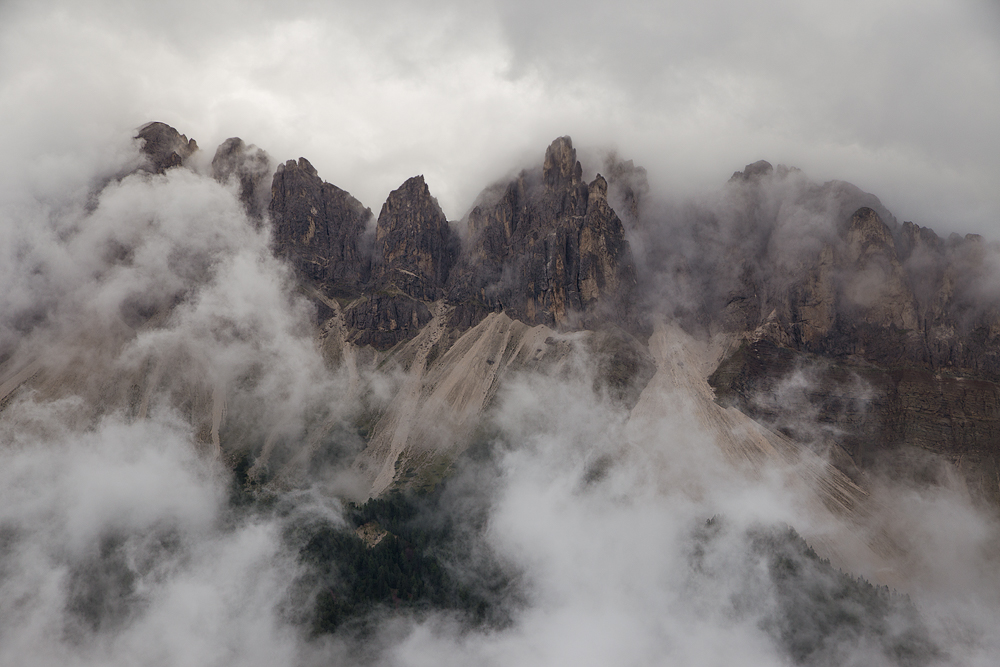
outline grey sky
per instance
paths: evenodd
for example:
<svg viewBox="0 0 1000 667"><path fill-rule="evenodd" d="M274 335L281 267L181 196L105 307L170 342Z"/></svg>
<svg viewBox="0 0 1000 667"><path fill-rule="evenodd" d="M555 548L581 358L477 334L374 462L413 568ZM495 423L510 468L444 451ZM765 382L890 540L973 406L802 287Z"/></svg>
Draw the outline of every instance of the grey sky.
<svg viewBox="0 0 1000 667"><path fill-rule="evenodd" d="M148 120L163 120L196 139L209 153L226 137L237 135L268 150L277 161L305 155L326 179L350 191L377 211L389 190L421 172L451 218L461 217L483 185L526 163L537 163L551 138L569 133L585 155L610 146L648 168L655 187L672 196L712 189L745 164L760 158L801 167L815 180L846 179L879 196L898 217L943 231L977 231L1000 240L1000 9L992 0L852 1L833 3L708 1L696 3L664 2L365 2L8 2L0 4L0 136L6 148L0 167L7 190L43 186L46 179L91 162L96 150Z"/></svg>
<svg viewBox="0 0 1000 667"><path fill-rule="evenodd" d="M392 375L327 372L314 338L313 313L284 283L287 267L271 256L266 232L250 226L231 190L186 170L123 179L88 204L87 192L138 158L129 138L147 120L161 120L196 138L208 156L234 134L267 149L277 161L306 156L321 174L377 211L388 192L418 172L453 219L462 215L482 186L524 164L540 164L547 142L570 134L583 157L611 147L648 168L654 187L673 197L714 189L759 157L800 167L815 180L846 179L878 195L900 220L1000 239L1000 14L994 1L494 3L0 0L0 354L43 351L55 377L72 367L65 398L23 391L5 407L0 421L0 664L347 664L340 641L302 642L288 616L296 573L302 572L287 516L269 506L260 514L230 521L230 480L199 454L195 434L205 425L166 398L224 404L236 441L281 442L308 452L322 428L324 444L347 462L362 445L358 397L378 410L397 385ZM745 480L712 443L717 435L699 425L695 364L715 358L678 328L654 341L688 379L651 384L645 407L628 417L592 392L591 363L581 363L579 375L527 375L506 383L482 431L518 446L499 445L496 471L485 465L475 489L491 502L486 544L522 573L530 598L509 630L471 633L433 614L426 622L402 620L377 637L386 644L387 663L416 664L784 664L755 614L733 618L734 602L761 588L740 533L763 518L810 530L829 544L852 544L790 477L767 469ZM905 564L920 575L925 591L915 591L947 658L957 664L987 665L1000 651L995 526L945 490L878 497L872 526L888 526L914 544ZM77 634L74 581L113 572L124 557L142 565L120 627ZM339 457L319 474L322 492L290 495L306 519L341 520L339 501L330 499L355 478L337 468ZM691 578L692 527L724 515L734 531L707 552L718 573ZM143 378L152 398L147 418L123 421L107 393L134 397L131 378ZM170 318L141 327L135 338L121 319L132 312L169 303ZM90 569L104 545L124 536L106 570ZM802 241L794 232L775 247L793 248Z"/></svg>

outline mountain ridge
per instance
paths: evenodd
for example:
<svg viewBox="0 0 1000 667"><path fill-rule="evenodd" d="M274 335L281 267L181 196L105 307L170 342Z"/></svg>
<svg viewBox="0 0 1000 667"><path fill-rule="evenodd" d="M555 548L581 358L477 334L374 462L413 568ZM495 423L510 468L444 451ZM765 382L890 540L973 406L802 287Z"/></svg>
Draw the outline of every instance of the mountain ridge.
<svg viewBox="0 0 1000 667"><path fill-rule="evenodd" d="M364 425L354 468L371 496L412 483L433 484L469 444L505 379L538 367L587 384L629 413L640 401L648 383L668 362L652 353L649 337L664 326L686 340L720 340L727 353L698 372L721 409L740 411L765 433L761 452L793 451L826 457L833 465L814 480L822 497L831 474L863 498L874 475L954 484L934 466L953 467L970 494L1000 506L1000 486L990 481L1000 470L995 423L999 423L1000 312L969 277L989 272L990 247L975 237L944 239L909 222L898 223L876 198L840 181L814 185L800 171L759 161L734 174L722 191L724 206L692 208L673 219L657 213L643 169L612 156L589 184L569 137L559 137L547 148L540 164L488 189L462 221L447 221L422 176L412 177L391 193L378 215L344 190L324 181L306 158L276 163L262 150L231 137L219 147L211 164L211 177L232 184L251 224L268 224L271 252L292 269L298 293L313 305L314 339L329 367L346 369L352 388L376 369L397 369L392 398L379 404L362 391L356 420ZM233 386L191 378L185 399L204 439L224 459L248 455L257 460L248 479L259 488L296 482L332 426L320 426L301 453L277 434L258 444L240 444ZM163 123L150 123L136 135L150 172L160 178L190 163L198 144ZM66 367L37 370L38 359L14 356L0 367L4 401L44 376L52 387L77 383ZM130 316L122 340L169 317L180 294ZM165 371L159 363L130 377L141 415ZM808 375L807 388L785 404L774 399L790 381ZM811 416L807 428L793 423L803 408ZM102 398L116 406L126 399L113 391ZM706 424L730 424L732 417L706 417ZM94 378L108 373L94 365Z"/></svg>
<svg viewBox="0 0 1000 667"><path fill-rule="evenodd" d="M828 408L817 408L825 420L848 428L839 438L804 443L832 455L855 480L886 467L882 453L900 448L928 450L960 467L975 493L1000 504L1000 485L994 494L986 480L1000 472L993 429L984 427L1000 415L994 382L1000 378L1000 348L994 340L1000 324L995 306L970 317L970 285L956 285L983 242L975 237L941 239L931 230L907 222L900 224L878 199L841 180L814 186L798 170L760 160L734 173L726 187L748 204L741 225L709 235L718 221L707 217L701 244L718 252L663 254L680 258L685 272L701 261L703 275L739 273L712 313L712 290L688 326L740 335L756 364L735 366L747 353L725 359L709 375L721 401L781 429L788 411L758 408L759 396L780 380L768 374L789 373L809 359L828 359L869 383L878 397L865 403L861 413L839 417ZM630 246L652 227L641 214L649 189L642 169L613 158L605 164L613 184L600 175L587 184L570 137L559 137L546 150L540 168L522 170L513 180L491 186L460 223L447 221L420 175L391 193L377 218L348 194L322 181L305 158L279 165L274 175L269 206L276 250L321 291L341 299L339 314L318 302L320 320L333 315L346 335L339 345L369 345L387 351L405 343L433 322L439 331L431 347L444 350L491 313L504 312L513 320L566 332L619 327L631 335L626 349L643 348L653 324L640 310L640 274ZM786 233L763 213L776 188L806 209L835 210L827 227L812 228L808 251L796 250L798 265L776 252L774 234ZM942 371L975 380L980 393L957 402L936 378ZM798 355L794 363L765 364L764 342ZM919 426L937 413L983 426L972 428ZM899 365L926 369L920 382L890 380ZM814 390L821 405L837 404L838 383ZM887 465L902 477L928 474L910 463ZM609 203L609 189L614 192L630 230ZM938 405L927 413L903 407L913 402ZM329 194L319 207L304 202L318 201L317 188ZM241 197L253 199L241 181ZM880 444L861 446L866 437Z"/></svg>

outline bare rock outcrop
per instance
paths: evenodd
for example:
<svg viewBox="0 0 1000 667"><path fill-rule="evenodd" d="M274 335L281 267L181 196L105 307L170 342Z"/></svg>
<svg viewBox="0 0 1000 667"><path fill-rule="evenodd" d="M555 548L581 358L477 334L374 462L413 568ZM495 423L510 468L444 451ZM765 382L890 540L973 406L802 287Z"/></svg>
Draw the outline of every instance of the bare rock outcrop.
<svg viewBox="0 0 1000 667"><path fill-rule="evenodd" d="M914 297L907 284L901 264L897 255L891 232L874 210L864 207L854 213L845 239L847 246L847 279L844 288L846 307L855 311L855 318L872 325L903 330L914 330L918 327Z"/></svg>
<svg viewBox="0 0 1000 667"><path fill-rule="evenodd" d="M351 332L348 338L349 342L361 346L370 345L378 350L386 350L412 337L430 321L432 316L427 304L402 292L375 292L353 302L344 309L344 322Z"/></svg>
<svg viewBox="0 0 1000 667"><path fill-rule="evenodd" d="M932 231L909 223L895 224L865 205L835 226L816 251L786 273L767 266L748 273L743 290L753 309L770 310L767 319L723 320L727 328L744 336L745 344L721 364L711 379L719 400L798 440L837 454L852 468L909 481L943 481L948 475L941 466L950 463L976 497L1000 504L1000 315L998 294L988 292L991 259L1000 253L975 236L941 239ZM799 387L799 396L791 401L788 387Z"/></svg>
<svg viewBox="0 0 1000 667"><path fill-rule="evenodd" d="M314 167L304 158L279 165L273 177L269 209L273 227L273 243L276 254L286 258L301 274L332 295L357 296L368 281L370 269L370 254L366 247L364 234L372 212L347 192L320 179Z"/></svg>
<svg viewBox="0 0 1000 667"><path fill-rule="evenodd" d="M457 253L457 239L438 203L431 195L424 178L420 175L409 179L397 189L391 192L381 210L376 227L372 278L378 288L385 289L392 286L415 299L435 300L444 296L444 288Z"/></svg>
<svg viewBox="0 0 1000 667"><path fill-rule="evenodd" d="M639 225L640 213L644 200L650 191L646 169L634 164L633 160L621 160L616 153L612 152L605 159L603 169L609 185L608 192L608 200L627 228L631 229Z"/></svg>
<svg viewBox="0 0 1000 667"><path fill-rule="evenodd" d="M228 139L218 147L212 161L212 175L218 182L226 183L232 178L238 182L239 196L248 214L256 220L260 220L267 209L271 197L270 188L271 175L274 171L271 158L265 151L253 145L247 146L238 136Z"/></svg>
<svg viewBox="0 0 1000 667"><path fill-rule="evenodd" d="M182 165L198 148L196 141L181 134L174 128L162 122L150 122L139 129L136 138L142 140L141 150L148 160L150 170L161 175L168 169Z"/></svg>
<svg viewBox="0 0 1000 667"><path fill-rule="evenodd" d="M590 185L582 180L582 169L569 137L556 139L547 149L541 171L524 171L514 180L499 189L488 190L468 216L468 239L465 254L453 275L450 292L451 300L480 308L483 313L502 310L512 317L530 324L542 324L562 329L589 327L609 319L627 328L637 329L631 306L636 283L635 268L622 223L608 202L608 184L600 174Z"/></svg>
<svg viewBox="0 0 1000 667"><path fill-rule="evenodd" d="M988 294L989 251L976 236L942 240L932 231L906 222L893 231L872 208L862 207L851 217L841 238L827 245L793 282L789 290L771 297L788 343L804 351L837 357L860 359L884 366L907 364L952 372L971 373L991 381L1000 381L1000 313L997 294Z"/></svg>
<svg viewBox="0 0 1000 667"><path fill-rule="evenodd" d="M729 181L751 181L754 179L767 176L773 173L774 169L772 164L765 160L760 160L746 166L743 171L738 171L733 174Z"/></svg>
<svg viewBox="0 0 1000 667"><path fill-rule="evenodd" d="M461 332L475 325L490 312L501 312L529 324L546 324L562 329L590 328L610 323L634 332L640 329L633 306L636 272L623 224L609 202L609 183L599 175L589 184L585 182L570 139L562 136L548 147L541 169L524 171L513 182L488 190L468 217L464 244L432 195L422 175L409 179L389 195L378 217L370 254L365 250L364 222L371 213L347 193L323 181L305 158L279 165L272 182L270 206L276 253L284 257L326 294L351 300L343 308L344 325L353 330L352 341L385 349L411 337L428 321L431 303L445 299L452 307L448 326ZM634 205L644 188L644 171L624 162L613 170L625 185ZM226 150L238 155L241 146L225 144Z"/></svg>
<svg viewBox="0 0 1000 667"><path fill-rule="evenodd" d="M379 350L386 350L416 335L431 319L431 304L444 297L444 286L457 252L458 242L437 202L432 196L422 175L408 180L390 194L382 208L376 226L370 281L365 287L363 297L348 304L344 311L344 324L350 330L349 341L357 345L369 345Z"/></svg>

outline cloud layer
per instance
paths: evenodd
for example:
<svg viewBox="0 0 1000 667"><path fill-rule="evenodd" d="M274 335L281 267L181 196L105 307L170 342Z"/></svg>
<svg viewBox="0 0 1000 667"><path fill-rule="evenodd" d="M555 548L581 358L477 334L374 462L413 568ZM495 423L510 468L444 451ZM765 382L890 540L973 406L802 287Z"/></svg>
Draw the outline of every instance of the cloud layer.
<svg viewBox="0 0 1000 667"><path fill-rule="evenodd" d="M481 187L515 165L536 161L544 145L557 135L572 134L578 146L616 147L648 168L658 189L684 194L713 187L742 165L761 158L801 167L816 181L840 177L878 195L899 218L941 230L991 234L1000 217L995 109L1000 108L1000 10L986 0L906 2L885 0L816 6L780 1L751 7L738 3L558 3L294 3L178 3L167 13L156 3L6 3L0 11L0 104L4 117L4 181L27 171L43 181L49 170L70 169L103 142L152 118L169 122L210 149L233 134L264 147L279 160L307 156L324 177L377 208L387 192L415 173L424 173L450 218L461 217Z"/></svg>
<svg viewBox="0 0 1000 667"><path fill-rule="evenodd" d="M761 523L790 522L822 533L777 478L749 480L732 472L680 399L656 422L629 429L623 409L594 395L589 378L526 377L507 386L491 419L496 457L452 508L485 507L486 521L470 538L517 574L524 595L508 628L472 633L449 613L392 616L359 648L347 637L313 638L295 621L293 585L303 566L283 532L300 515L340 525L340 502L305 483L272 506L243 511L228 504L231 475L206 449L206 426L186 400L212 403L213 384L239 387L228 402L233 441L305 444L320 430L332 452L315 485L332 486L359 442L337 427L355 408L344 378L327 371L312 338L308 310L292 292L285 269L269 254L267 234L246 218L232 188L187 170L119 178L138 164L134 127L153 117L174 124L207 149L237 133L281 160L306 154L326 177L377 208L386 191L422 171L452 218L460 215L483 185L521 162L536 162L551 137L568 132L596 152L609 144L648 167L655 186L677 196L709 189L758 156L800 165L815 179L844 177L881 196L898 217L949 230L991 232L999 207L991 109L998 108L996 15L987 4L863 4L819 11L788 3L750 9L734 4L620 6L514 3L351 4L181 3L48 3L9 2L0 9L0 265L0 356L32 336L33 351L66 352L51 367L108 363L117 379L160 362L171 369L137 416L96 410L88 401L129 387L81 385L80 395L25 391L4 407L0 429L0 662L44 664L329 664L332 660L397 664L727 664L784 664L788 658L764 626L776 604L764 561L752 552L745 531ZM909 491L884 497L885 523L903 527L918 544L913 593L944 664L993 664L999 615L995 526L952 494ZM692 567L696 531L718 513L732 523L704 553L705 571ZM879 646L844 644L841 664L879 664Z"/></svg>

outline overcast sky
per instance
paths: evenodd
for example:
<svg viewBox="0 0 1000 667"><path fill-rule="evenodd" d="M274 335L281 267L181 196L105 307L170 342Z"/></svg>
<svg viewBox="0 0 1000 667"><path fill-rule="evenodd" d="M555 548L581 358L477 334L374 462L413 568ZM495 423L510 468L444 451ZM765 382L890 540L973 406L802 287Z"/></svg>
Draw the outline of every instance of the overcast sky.
<svg viewBox="0 0 1000 667"><path fill-rule="evenodd" d="M557 135L570 134L583 156L611 147L648 168L654 186L673 196L715 188L745 164L760 159L802 167L815 181L843 178L875 194L900 218L943 231L977 231L1000 240L1000 4L993 0L849 0L834 2L704 0L700 2L539 2L535 0L436 2L116 2L0 0L0 175L8 190L86 165L91 154L149 120L163 120L197 141L209 154L226 137L237 135L268 150L277 161L306 156L325 179L349 190L377 212L387 193L408 177L422 172L450 218L462 216L482 187L516 167L540 162L546 144Z"/></svg>

